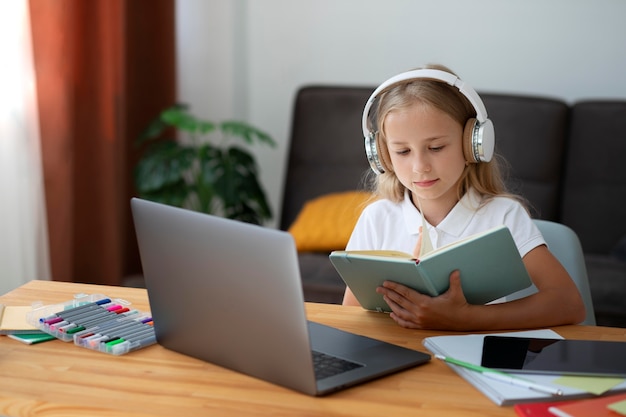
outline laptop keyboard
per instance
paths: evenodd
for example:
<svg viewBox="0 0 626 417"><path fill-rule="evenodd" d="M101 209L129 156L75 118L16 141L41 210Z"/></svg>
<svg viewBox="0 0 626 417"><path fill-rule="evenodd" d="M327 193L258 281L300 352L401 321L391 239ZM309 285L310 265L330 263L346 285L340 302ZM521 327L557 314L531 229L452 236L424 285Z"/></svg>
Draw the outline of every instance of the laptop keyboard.
<svg viewBox="0 0 626 417"><path fill-rule="evenodd" d="M317 351L313 351L313 357L316 379L318 380L326 378L348 371L358 368L363 366L363 365L346 360Z"/></svg>

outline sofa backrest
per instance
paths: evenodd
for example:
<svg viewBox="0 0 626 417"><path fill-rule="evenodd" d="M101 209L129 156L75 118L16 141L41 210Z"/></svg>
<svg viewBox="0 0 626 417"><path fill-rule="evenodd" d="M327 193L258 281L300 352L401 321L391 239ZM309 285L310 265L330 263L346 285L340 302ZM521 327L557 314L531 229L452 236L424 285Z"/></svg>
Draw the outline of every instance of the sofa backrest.
<svg viewBox="0 0 626 417"><path fill-rule="evenodd" d="M490 118L494 124L496 139L496 152L505 158L508 165L508 176L507 185L511 192L521 195L529 202L531 214L536 218L554 221L559 221L560 192L563 167L563 154L566 141L568 114L568 107L566 103L558 100L527 96L483 93L481 95Z"/></svg>
<svg viewBox="0 0 626 417"><path fill-rule="evenodd" d="M569 132L569 141L567 149L561 221L576 231L581 241L585 253L606 254L614 250L620 241L624 246L626 236L626 101L584 101L572 105Z"/></svg>
<svg viewBox="0 0 626 417"><path fill-rule="evenodd" d="M279 227L283 230L287 230L306 201L327 193L361 189L364 175L370 169L365 155L364 140L361 129L361 118L363 109L374 88L354 87L305 86L297 92L293 108L290 147L288 154L287 171L283 193L283 203Z"/></svg>
<svg viewBox="0 0 626 417"><path fill-rule="evenodd" d="M358 189L362 188L364 175L370 170L365 154L361 123L362 110L374 87L310 86L306 86L297 91L293 107L290 147L288 154L287 172L283 192L283 202L279 227L284 230L289 227L306 201L326 193ZM508 184L512 191L522 195L530 202L532 216L547 220L558 221L563 149L565 142L568 108L565 103L551 99L498 94L481 94L496 130L496 151L506 159L510 166Z"/></svg>

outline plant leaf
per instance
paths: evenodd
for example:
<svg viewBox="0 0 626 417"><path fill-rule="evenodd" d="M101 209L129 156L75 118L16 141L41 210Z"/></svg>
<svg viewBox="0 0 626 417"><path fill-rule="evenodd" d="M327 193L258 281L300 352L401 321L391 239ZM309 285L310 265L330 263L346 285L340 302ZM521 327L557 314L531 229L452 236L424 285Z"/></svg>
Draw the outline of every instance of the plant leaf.
<svg viewBox="0 0 626 417"><path fill-rule="evenodd" d="M268 134L261 130L244 122L236 121L225 121L220 124L221 131L226 135L228 135L241 138L251 145L256 137L258 142L267 144L274 148L275 142Z"/></svg>
<svg viewBox="0 0 626 417"><path fill-rule="evenodd" d="M185 105L175 105L161 112L160 119L167 125L175 127L181 130L193 133L198 132L205 134L215 130L216 127L214 123L205 120L201 120L190 114Z"/></svg>
<svg viewBox="0 0 626 417"><path fill-rule="evenodd" d="M220 155L219 168L214 171L216 175L215 182L215 191L222 201L224 213L226 217L259 224L264 220L271 218L271 212L264 193L257 179L257 168L253 157L248 152L237 147L232 147Z"/></svg>
<svg viewBox="0 0 626 417"><path fill-rule="evenodd" d="M188 197L187 187L182 179L181 181L169 184L156 190L138 193L140 197L148 200L179 207L183 207Z"/></svg>
<svg viewBox="0 0 626 417"><path fill-rule="evenodd" d="M194 159L194 150L183 146L174 141L165 141L156 143L146 151L144 157L140 160L135 169L135 184L139 193L152 193L157 192L161 189L165 189L174 184L181 184L185 179L185 173L190 169Z"/></svg>

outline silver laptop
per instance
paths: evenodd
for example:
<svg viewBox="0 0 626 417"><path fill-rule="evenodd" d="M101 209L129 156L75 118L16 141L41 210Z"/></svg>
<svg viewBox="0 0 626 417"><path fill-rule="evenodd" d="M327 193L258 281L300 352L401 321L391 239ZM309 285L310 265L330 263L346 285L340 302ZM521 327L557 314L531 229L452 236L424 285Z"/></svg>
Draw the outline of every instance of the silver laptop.
<svg viewBox="0 0 626 417"><path fill-rule="evenodd" d="M323 395L392 373L425 363L430 360L430 355L312 322L307 322L296 249L291 235L285 232L133 198L131 204L146 285L158 343L169 349L255 377L311 395ZM315 363L322 369L316 371Z"/></svg>

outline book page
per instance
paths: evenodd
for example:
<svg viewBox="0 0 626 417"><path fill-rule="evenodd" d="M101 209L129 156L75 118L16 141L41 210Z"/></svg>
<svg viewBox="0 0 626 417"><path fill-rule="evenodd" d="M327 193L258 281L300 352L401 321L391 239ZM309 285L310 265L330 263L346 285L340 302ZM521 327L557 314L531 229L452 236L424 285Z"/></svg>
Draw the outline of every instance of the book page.
<svg viewBox="0 0 626 417"><path fill-rule="evenodd" d="M405 252L390 250L355 250L353 251L345 251L345 253L351 254L371 256L390 257L408 259L416 259L411 255Z"/></svg>

